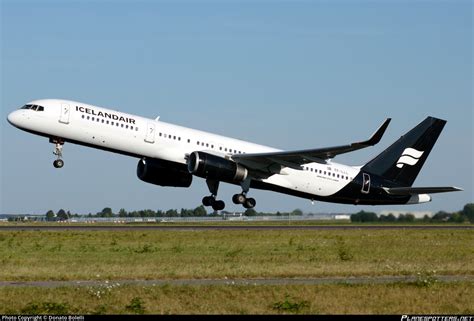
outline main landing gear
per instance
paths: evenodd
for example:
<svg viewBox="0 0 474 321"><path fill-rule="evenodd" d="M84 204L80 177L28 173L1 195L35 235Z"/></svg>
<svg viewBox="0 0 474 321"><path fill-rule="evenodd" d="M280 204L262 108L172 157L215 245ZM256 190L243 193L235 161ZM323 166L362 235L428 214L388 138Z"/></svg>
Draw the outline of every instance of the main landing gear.
<svg viewBox="0 0 474 321"><path fill-rule="evenodd" d="M242 193L233 195L232 200L234 204L242 204L244 208L249 209L254 208L256 204L256 202L254 198L247 198L246 195L248 193L250 186L250 179L245 179L241 184L242 189Z"/></svg>
<svg viewBox="0 0 474 321"><path fill-rule="evenodd" d="M216 200L219 185L219 181L207 179L206 182L208 186L209 190L211 194L210 196L205 196L202 200L202 204L205 206L210 206L216 211L225 209L225 203L221 200ZM244 181L241 185L243 190L242 193L233 195L232 200L234 204L239 204L243 205L243 207L247 209L254 208L256 204L255 198L247 198L246 195L249 190L250 184L250 179Z"/></svg>
<svg viewBox="0 0 474 321"><path fill-rule="evenodd" d="M219 181L211 180L207 179L206 182L211 193L211 195L207 196L202 199L202 202L204 206L211 206L215 211L222 210L225 208L225 203L221 200L216 200L217 193L219 185Z"/></svg>
<svg viewBox="0 0 474 321"><path fill-rule="evenodd" d="M236 204L242 204L244 208L249 209L254 208L256 204L256 202L254 198L247 198L245 193L240 193L242 194L234 194L232 198L233 203Z"/></svg>
<svg viewBox="0 0 474 321"><path fill-rule="evenodd" d="M61 168L64 166L64 162L62 159L62 150L64 143L65 142L59 139L50 139L50 142L54 144L55 144L55 149L53 152L53 154L57 156L57 159L53 162L53 166L56 168Z"/></svg>

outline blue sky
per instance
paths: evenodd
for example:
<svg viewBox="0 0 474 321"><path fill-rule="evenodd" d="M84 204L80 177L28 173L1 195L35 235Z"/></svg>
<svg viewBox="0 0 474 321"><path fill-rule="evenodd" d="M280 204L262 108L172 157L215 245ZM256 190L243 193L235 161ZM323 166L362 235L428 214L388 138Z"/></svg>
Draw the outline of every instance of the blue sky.
<svg viewBox="0 0 474 321"><path fill-rule="evenodd" d="M367 138L386 117L393 117L392 122L380 144L375 147L337 157L334 161L354 165L363 164L429 115L449 120L415 184L419 186L461 186L465 192L435 195L432 203L412 206L358 207L316 202L314 206L307 200L261 191L250 191L257 200L257 210L266 211L301 209L307 212L352 212L364 209L379 211L388 209L420 211L456 210L473 200L473 128L472 1L236 1L222 2L180 1L176 2L128 1L5 1L1 3L1 176L0 213L41 213L62 208L81 213L97 212L107 205L116 210L187 208L196 207L208 192L204 180L196 178L190 189L163 188L141 182L136 176L136 159L69 144L65 145L65 168L58 170L53 169L53 146L45 139L19 131L7 123L5 115L29 101L42 98L71 99L153 118L159 115L165 121L285 149L312 148L343 144ZM225 184L218 192L229 210L241 210L229 200L239 188Z"/></svg>

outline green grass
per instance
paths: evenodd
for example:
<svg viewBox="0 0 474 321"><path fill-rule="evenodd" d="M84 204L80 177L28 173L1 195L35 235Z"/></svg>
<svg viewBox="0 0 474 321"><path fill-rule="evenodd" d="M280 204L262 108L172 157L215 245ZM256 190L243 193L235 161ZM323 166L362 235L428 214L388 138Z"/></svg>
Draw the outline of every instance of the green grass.
<svg viewBox="0 0 474 321"><path fill-rule="evenodd" d="M443 283L436 280L436 275L474 275L474 233L470 230L444 230L440 229L420 230L403 229L391 230L294 230L111 230L0 231L0 280L22 281L45 280L100 280L102 285L86 287L71 286L56 288L22 287L0 287L0 314L149 314L189 314L193 313L214 314L232 313L237 314L359 313L428 314L474 314L473 300L474 282ZM324 276L374 276L379 275L418 275L417 281L410 283L374 284L277 285L212 285L190 286L167 285L157 286L125 285L119 283L125 279L243 278L313 277Z"/></svg>
<svg viewBox="0 0 474 321"><path fill-rule="evenodd" d="M472 299L474 283L458 283L434 284L428 287L411 284L343 285L345 284L294 286L238 286L230 285L208 286L111 286L110 283L94 287L29 288L15 287L0 287L0 314L168 314L345 314L474 314Z"/></svg>
<svg viewBox="0 0 474 321"><path fill-rule="evenodd" d="M412 275L420 272L433 271L437 274L456 275L474 275L474 233L470 230L359 230L162 230L140 231L133 230L115 231L66 230L54 231L0 231L0 279L16 281L23 280L90 280L216 278L257 278L343 276Z"/></svg>

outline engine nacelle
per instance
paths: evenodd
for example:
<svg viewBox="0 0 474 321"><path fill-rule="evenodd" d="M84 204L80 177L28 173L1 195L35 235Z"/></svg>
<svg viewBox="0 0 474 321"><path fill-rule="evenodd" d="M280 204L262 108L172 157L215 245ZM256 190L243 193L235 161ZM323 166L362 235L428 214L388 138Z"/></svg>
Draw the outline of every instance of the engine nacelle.
<svg viewBox="0 0 474 321"><path fill-rule="evenodd" d="M188 165L188 172L200 177L214 179L221 181L240 182L244 181L248 174L247 169L241 165L233 161L214 155L207 153L197 151L189 154Z"/></svg>
<svg viewBox="0 0 474 321"><path fill-rule="evenodd" d="M156 159L148 159L144 158L139 161L137 167L137 177L143 181L156 185L176 187L189 187L192 182L192 175L186 171L186 167L183 165Z"/></svg>

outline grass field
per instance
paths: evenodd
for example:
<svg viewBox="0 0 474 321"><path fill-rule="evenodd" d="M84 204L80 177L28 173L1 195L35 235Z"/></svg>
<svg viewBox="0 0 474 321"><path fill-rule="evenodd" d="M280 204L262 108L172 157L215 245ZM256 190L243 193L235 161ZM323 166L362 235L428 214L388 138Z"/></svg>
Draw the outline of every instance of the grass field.
<svg viewBox="0 0 474 321"><path fill-rule="evenodd" d="M473 313L474 286L472 282L446 283L435 282L408 284L269 286L149 286L123 285L107 288L125 279L260 278L337 276L422 275L474 275L474 234L472 230L359 230L191 230L109 231L105 230L53 231L0 231L0 279L16 281L27 280L104 280L104 287L24 288L0 287L0 313L114 313L404 313ZM99 298L96 291L103 291Z"/></svg>
<svg viewBox="0 0 474 321"><path fill-rule="evenodd" d="M355 285L273 286L159 286L155 287L131 286L114 286L110 284L100 287L26 288L0 288L0 314L138 314L142 313L165 314L264 314L296 313L313 314L451 314L474 314L472 299L474 284L470 283L435 284L431 286L423 286L415 284L363 285Z"/></svg>

